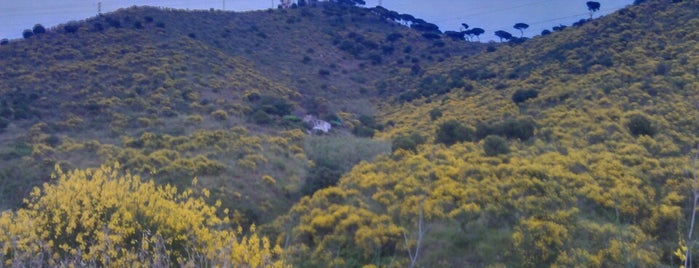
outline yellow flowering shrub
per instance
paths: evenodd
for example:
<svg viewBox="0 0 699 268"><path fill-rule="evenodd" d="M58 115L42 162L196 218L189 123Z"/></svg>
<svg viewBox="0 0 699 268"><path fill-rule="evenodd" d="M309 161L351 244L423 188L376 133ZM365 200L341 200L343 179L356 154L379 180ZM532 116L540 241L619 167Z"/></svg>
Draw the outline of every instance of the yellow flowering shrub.
<svg viewBox="0 0 699 268"><path fill-rule="evenodd" d="M22 208L14 212L4 212L0 217L0 247L3 265L14 266L51 266L71 264L99 266L135 267L186 265L219 265L239 267L281 267L282 263L278 257L282 253L280 247L271 245L268 239L257 235L253 225L248 236L244 235L241 228L235 231L230 230L229 218L218 216L220 201L212 207L203 200L209 196L207 189L197 193L191 190L179 191L170 185L158 186L151 181L145 182L132 174L120 174L118 165L92 169L63 172L58 166L54 174L55 181L34 189ZM228 214L227 208L223 213Z"/></svg>

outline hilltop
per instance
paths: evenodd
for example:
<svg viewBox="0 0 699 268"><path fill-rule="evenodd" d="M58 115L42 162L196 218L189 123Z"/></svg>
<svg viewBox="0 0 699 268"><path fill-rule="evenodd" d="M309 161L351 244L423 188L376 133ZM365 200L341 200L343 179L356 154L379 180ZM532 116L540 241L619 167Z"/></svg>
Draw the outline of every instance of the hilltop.
<svg viewBox="0 0 699 268"><path fill-rule="evenodd" d="M91 168L119 161L118 169L182 189L210 189L200 196L213 204L235 224L257 223L280 249L285 262L301 267L354 266L538 267L553 266L615 267L679 266L686 249L696 252L695 242L686 240L692 208L692 158L697 152L699 85L698 1L642 1L609 15L526 40L494 44L456 41L436 31L406 27L389 11L334 3L256 12L188 11L135 7L68 24L22 41L14 41L0 47L0 98L5 126L0 133L0 177L5 205L15 209L31 187L47 181L55 165L64 170ZM301 119L310 114L334 124L328 135L310 135Z"/></svg>

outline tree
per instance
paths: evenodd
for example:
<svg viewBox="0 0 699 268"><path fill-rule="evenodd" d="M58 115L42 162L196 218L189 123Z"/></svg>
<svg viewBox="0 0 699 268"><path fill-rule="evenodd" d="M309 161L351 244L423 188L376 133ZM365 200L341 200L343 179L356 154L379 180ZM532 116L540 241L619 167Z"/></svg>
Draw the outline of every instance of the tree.
<svg viewBox="0 0 699 268"><path fill-rule="evenodd" d="M528 24L524 23L516 23L513 27L521 32L520 38L521 37L523 37L523 30L528 28L529 26Z"/></svg>
<svg viewBox="0 0 699 268"><path fill-rule="evenodd" d="M489 135L484 139L483 148L486 156L494 156L502 154L507 154L510 152L509 145L508 141L504 138L500 136L496 135Z"/></svg>
<svg viewBox="0 0 699 268"><path fill-rule="evenodd" d="M1 40L0 41L0 45L5 45L9 44L9 39L5 38Z"/></svg>
<svg viewBox="0 0 699 268"><path fill-rule="evenodd" d="M462 25L464 31L468 29L469 29L469 25L465 23L460 24Z"/></svg>
<svg viewBox="0 0 699 268"><path fill-rule="evenodd" d="M42 34L46 32L45 28L40 24L35 24L33 28L33 32L35 35Z"/></svg>
<svg viewBox="0 0 699 268"><path fill-rule="evenodd" d="M64 26L64 29L66 33L76 33L79 27L78 23L72 22Z"/></svg>
<svg viewBox="0 0 699 268"><path fill-rule="evenodd" d="M459 142L472 141L475 134L475 130L471 127L468 127L455 120L450 120L439 125L436 133L435 142L438 143L442 143L449 146Z"/></svg>
<svg viewBox="0 0 699 268"><path fill-rule="evenodd" d="M637 136L645 135L652 136L656 134L657 130L653 125L649 118L642 114L632 114L628 119L626 125L632 135Z"/></svg>
<svg viewBox="0 0 699 268"><path fill-rule="evenodd" d="M547 29L546 29L542 31L541 34L543 36L545 36L551 34L551 31Z"/></svg>
<svg viewBox="0 0 699 268"><path fill-rule="evenodd" d="M504 38L504 40L508 40L512 39L513 36L508 32L501 30L499 30L495 32L495 35L499 37L501 42L502 42Z"/></svg>
<svg viewBox="0 0 699 268"><path fill-rule="evenodd" d="M445 33L443 33L452 39L452 40L459 41L463 41L466 33L465 31L458 32L456 31L445 31Z"/></svg>
<svg viewBox="0 0 699 268"><path fill-rule="evenodd" d="M29 29L25 29L22 34L24 39L27 39L33 36L34 35L32 31Z"/></svg>
<svg viewBox="0 0 699 268"><path fill-rule="evenodd" d="M589 1L587 2L586 3L587 7L590 12L590 18L592 18L594 13L600 9L601 5L599 2L593 1Z"/></svg>
<svg viewBox="0 0 699 268"><path fill-rule="evenodd" d="M484 29L480 28L475 28L471 29L471 34L475 35L478 39L480 42L479 35L480 35L484 33L485 33Z"/></svg>

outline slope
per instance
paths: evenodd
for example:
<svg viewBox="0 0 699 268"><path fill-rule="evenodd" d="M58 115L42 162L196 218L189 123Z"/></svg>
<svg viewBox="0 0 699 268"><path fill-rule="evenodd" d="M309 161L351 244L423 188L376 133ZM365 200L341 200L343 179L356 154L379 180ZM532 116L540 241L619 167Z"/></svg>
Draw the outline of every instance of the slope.
<svg viewBox="0 0 699 268"><path fill-rule="evenodd" d="M191 11L134 7L76 22L70 22L24 40L14 40L0 47L0 176L3 208L17 207L33 187L47 181L55 166L84 168L117 161L128 171L184 188L189 187L192 178L199 177L199 186L214 189L211 200L222 199L225 206L236 210L240 221L268 221L286 210L299 196L313 165L314 153L305 149L325 141L307 136L301 118L306 114L335 119L338 133L345 133L362 124L360 118L373 118L377 93L373 90L374 83L407 68L479 51L482 45L423 38L419 32L382 17L373 10L333 3L299 8L240 13L216 11ZM387 144L363 138L337 134L333 141L358 148L374 148L348 157L338 170L386 150Z"/></svg>
<svg viewBox="0 0 699 268"><path fill-rule="evenodd" d="M275 227L281 240L292 239L288 248L299 266L353 265L402 266L422 265L456 267L514 266L653 267L679 265L683 244L696 253L695 241L686 241L691 209L692 166L697 129L697 99L699 4L695 1L646 1L601 18L516 45L499 46L495 52L480 54L465 60L449 60L426 69L419 77L399 76L386 83L398 96L380 108L380 119L388 127L378 136L394 138L394 154L358 166L340 180L339 185L302 199Z"/></svg>

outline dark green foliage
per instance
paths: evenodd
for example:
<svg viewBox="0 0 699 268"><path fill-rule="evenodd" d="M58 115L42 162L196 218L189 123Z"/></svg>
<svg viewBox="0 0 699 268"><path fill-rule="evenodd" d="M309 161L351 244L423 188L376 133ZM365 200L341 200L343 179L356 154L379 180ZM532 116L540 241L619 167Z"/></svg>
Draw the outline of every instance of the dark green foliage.
<svg viewBox="0 0 699 268"><path fill-rule="evenodd" d="M325 69L320 69L318 72L318 74L322 76L326 76L330 75L330 71Z"/></svg>
<svg viewBox="0 0 699 268"><path fill-rule="evenodd" d="M359 137L365 137L369 138L374 136L375 132L375 130L374 129L363 125L359 125L359 126L354 127L352 131L353 134Z"/></svg>
<svg viewBox="0 0 699 268"><path fill-rule="evenodd" d="M260 110L264 112L269 115L273 115L282 116L289 115L293 109L293 104L289 103L286 99L278 97L272 96L260 96L258 100L253 103L253 111L257 111Z"/></svg>
<svg viewBox="0 0 699 268"><path fill-rule="evenodd" d="M9 44L9 39L5 38L1 39L3 40L0 40L0 46L3 45L5 45Z"/></svg>
<svg viewBox="0 0 699 268"><path fill-rule="evenodd" d="M93 24L93 29L98 32L102 32L104 29L104 27L102 23L97 22Z"/></svg>
<svg viewBox="0 0 699 268"><path fill-rule="evenodd" d="M138 21L136 22L134 22L134 28L137 29L143 29L144 27L142 23Z"/></svg>
<svg viewBox="0 0 699 268"><path fill-rule="evenodd" d="M512 27L520 31L521 33L520 37L524 36L523 35L523 30L528 28L529 26L528 24L524 23L517 23Z"/></svg>
<svg viewBox="0 0 699 268"><path fill-rule="evenodd" d="M67 33L75 33L77 32L79 28L79 24L75 23L74 21L63 26L64 31Z"/></svg>
<svg viewBox="0 0 699 268"><path fill-rule="evenodd" d="M417 146L426 142L426 138L417 132L414 132L409 135L405 136L406 135L401 135L397 137L392 140L392 151L394 152L400 149L404 150L408 150L413 152L417 152Z"/></svg>
<svg viewBox="0 0 699 268"><path fill-rule="evenodd" d="M361 124L353 128L352 133L357 136L362 137L373 137L375 132L375 129L380 128L381 128L381 126L377 126L374 117L366 115L362 115L358 118Z"/></svg>
<svg viewBox="0 0 699 268"><path fill-rule="evenodd" d="M189 33L188 36L189 37L193 39L196 39L196 34L194 33Z"/></svg>
<svg viewBox="0 0 699 268"><path fill-rule="evenodd" d="M118 19L110 18L112 17L107 17L106 20L110 27L116 28L120 28L121 27L121 23Z"/></svg>
<svg viewBox="0 0 699 268"><path fill-rule="evenodd" d="M639 136L643 135L652 136L657 133L657 129L653 125L651 121L647 116L640 114L634 114L629 116L627 120L626 126L629 130L631 134L635 136Z"/></svg>
<svg viewBox="0 0 699 268"><path fill-rule="evenodd" d="M495 32L495 34L498 38L499 36L501 43L504 40L509 40L513 38L513 36L509 33L505 31L501 30L499 30Z"/></svg>
<svg viewBox="0 0 699 268"><path fill-rule="evenodd" d="M507 154L510 152L509 145L508 141L504 138L500 136L494 135L489 135L484 139L483 148L486 156L494 156L502 154Z"/></svg>
<svg viewBox="0 0 699 268"><path fill-rule="evenodd" d="M435 143L442 143L448 146L452 145L459 142L473 141L475 135L475 131L472 127L463 125L463 124L455 120L451 120L443 123L439 125L436 132Z"/></svg>
<svg viewBox="0 0 699 268"><path fill-rule="evenodd" d="M522 89L518 89L512 96L512 100L515 104L519 104L526 101L526 100L536 98L538 95L538 91L533 89L526 90Z"/></svg>
<svg viewBox="0 0 699 268"><path fill-rule="evenodd" d="M53 147L55 147L61 143L61 139L59 136L55 135L48 135L50 136L46 138L45 143L50 146Z"/></svg>
<svg viewBox="0 0 699 268"><path fill-rule="evenodd" d="M261 110L256 110L253 114L251 118L254 123L263 125L271 123L272 119L265 111Z"/></svg>
<svg viewBox="0 0 699 268"><path fill-rule="evenodd" d="M156 25L156 27L160 28L164 28L165 26L166 25L162 22L157 22Z"/></svg>
<svg viewBox="0 0 699 268"><path fill-rule="evenodd" d="M602 5L598 2L594 1L588 1L587 3L586 1L586 6L587 6L589 11L594 12L599 10L601 6Z"/></svg>
<svg viewBox="0 0 699 268"><path fill-rule="evenodd" d="M367 161L373 159L375 156L388 153L390 149L387 143L364 138L360 138L349 136L323 136L308 138L304 145L304 149L309 159L314 163L309 172L304 183L301 188L301 192L305 195L309 195L320 189L335 185L342 175L348 171L355 165L361 161Z"/></svg>
<svg viewBox="0 0 699 268"><path fill-rule="evenodd" d="M425 38L430 39L439 39L442 37L438 34L433 32L426 32L428 33L424 33L421 35Z"/></svg>
<svg viewBox="0 0 699 268"><path fill-rule="evenodd" d="M404 37L403 36L403 35L399 33L395 32L388 35L387 34L386 40L390 42L394 42Z"/></svg>
<svg viewBox="0 0 699 268"><path fill-rule="evenodd" d="M545 36L551 34L551 31L547 29L546 29L542 31L541 34L543 36Z"/></svg>
<svg viewBox="0 0 699 268"><path fill-rule="evenodd" d="M476 126L476 136L478 139L482 139L490 135L497 135L505 137L509 139L518 139L522 141L525 141L534 136L536 126L532 118L528 117L521 117L519 118L509 118L503 121L487 124L489 123L478 123Z"/></svg>
<svg viewBox="0 0 699 268"><path fill-rule="evenodd" d="M153 17L149 16L145 16L144 19L146 23L152 23L154 21Z"/></svg>
<svg viewBox="0 0 699 268"><path fill-rule="evenodd" d="M373 54L369 56L369 58L371 61L372 65L380 65L382 62L382 57L380 55L376 54Z"/></svg>
<svg viewBox="0 0 699 268"><path fill-rule="evenodd" d="M311 62L311 58L308 56L304 56L302 60L302 63L307 64Z"/></svg>
<svg viewBox="0 0 699 268"><path fill-rule="evenodd" d="M413 23L410 27L418 31L427 32L434 32L441 33L438 26L434 24L425 22L426 23L422 23L418 22L417 23Z"/></svg>
<svg viewBox="0 0 699 268"><path fill-rule="evenodd" d="M449 31L445 31L444 34L451 38L452 40L459 41L463 41L465 36L466 32Z"/></svg>
<svg viewBox="0 0 699 268"><path fill-rule="evenodd" d="M431 120L435 120L439 118L443 115L442 110L437 108L433 108L429 113Z"/></svg>
<svg viewBox="0 0 699 268"><path fill-rule="evenodd" d="M46 29L40 24L35 24L32 30L35 35L37 35L42 34L46 32Z"/></svg>
<svg viewBox="0 0 699 268"><path fill-rule="evenodd" d="M33 36L34 35L32 31L29 29L25 29L22 34L23 38L26 39L27 39Z"/></svg>

